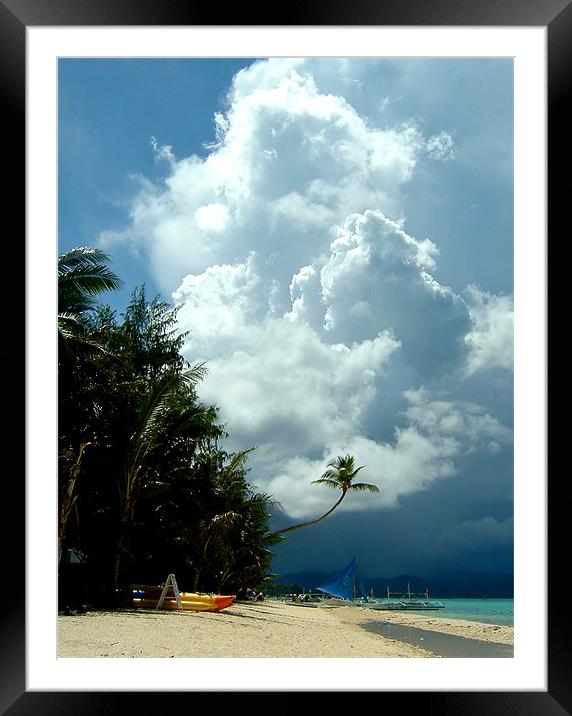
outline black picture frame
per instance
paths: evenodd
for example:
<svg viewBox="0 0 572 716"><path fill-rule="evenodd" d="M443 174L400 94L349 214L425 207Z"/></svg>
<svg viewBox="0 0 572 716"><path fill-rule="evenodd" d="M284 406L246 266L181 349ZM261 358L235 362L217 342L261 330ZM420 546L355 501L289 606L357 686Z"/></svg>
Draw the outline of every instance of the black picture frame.
<svg viewBox="0 0 572 716"><path fill-rule="evenodd" d="M9 137L10 181L5 189L5 200L12 216L25 218L25 178L26 28L38 26L73 26L268 25L501 26L538 26L547 28L548 52L548 230L565 229L563 213L569 205L568 161L571 157L567 107L571 93L572 41L572 5L570 0L479 0L390 0L383 2L356 0L351 2L308 0L268 12L268 8L238 4L223 8L225 23L220 23L221 10L213 5L171 0L0 0L0 77L3 135ZM137 701L132 692L31 692L26 690L26 621L23 588L25 577L25 478L14 468L4 471L3 500L12 518L2 520L3 551L4 601L0 613L0 712L15 716L22 714L99 714L133 710L145 714L165 707L165 692L142 693ZM558 546L566 544L566 478L550 483L548 534L548 688L546 692L382 692L385 709L390 695L400 708L440 714L535 715L572 713L572 680L570 676L570 622L560 589L568 564ZM6 231L8 266L26 265L25 243ZM11 343L24 345L22 323L11 315L4 317ZM191 708L189 693L169 693L169 707ZM14 376L18 364L11 355L4 369ZM535 579L531 579L531 599L534 599ZM293 703L289 692L283 705ZM12 421L11 432L18 424Z"/></svg>

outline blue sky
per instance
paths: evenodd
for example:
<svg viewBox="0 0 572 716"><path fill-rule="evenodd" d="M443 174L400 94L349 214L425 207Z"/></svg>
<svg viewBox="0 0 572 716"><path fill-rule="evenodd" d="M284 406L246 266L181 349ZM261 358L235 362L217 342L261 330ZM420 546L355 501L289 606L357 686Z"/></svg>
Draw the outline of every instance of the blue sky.
<svg viewBox="0 0 572 716"><path fill-rule="evenodd" d="M206 154L203 144L213 137L213 108L220 107L233 75L246 64L244 60L195 60L84 59L59 61L58 71L59 245L62 250L80 245L95 245L102 230L125 227L128 223L129 203L135 189L137 174L155 178L162 175L150 146L151 137L172 144L175 151L183 156L193 153ZM124 290L108 296L108 303L120 311L124 309L134 285L145 282L151 293L156 285L145 260L134 260L133 254L117 248L111 252L115 269L125 282Z"/></svg>
<svg viewBox="0 0 572 716"><path fill-rule="evenodd" d="M179 306L180 329L191 332L184 351L189 361L206 360L210 370L200 395L218 405L230 432L230 449L257 448L251 461L250 481L276 496L284 508L276 526L318 515L336 501L336 493L311 485L334 455L352 452L365 480L380 486L380 496L349 495L337 513L319 526L295 532L277 550L274 571L333 570L356 555L370 575L460 568L511 572L513 543L512 342L513 310L513 72L511 60L479 59L301 59L59 60L59 251L79 245L98 245L108 252L126 288L105 298L121 313L134 286L144 282L149 292Z"/></svg>

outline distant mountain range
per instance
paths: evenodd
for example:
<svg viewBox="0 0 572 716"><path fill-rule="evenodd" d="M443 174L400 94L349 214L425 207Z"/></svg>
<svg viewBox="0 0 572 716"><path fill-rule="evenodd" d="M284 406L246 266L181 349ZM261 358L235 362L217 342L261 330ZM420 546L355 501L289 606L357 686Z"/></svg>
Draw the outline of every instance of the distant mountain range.
<svg viewBox="0 0 572 716"><path fill-rule="evenodd" d="M366 592L370 593L372 587L375 596L384 596L387 592L387 586L393 592L407 591L408 583L412 592L424 592L428 588L430 597L441 598L512 598L514 593L513 581L513 575L478 572L458 571L449 570L433 575L427 575L422 577L414 575L401 575L389 577L363 577ZM332 574L309 571L303 571L275 577L276 585L293 584L310 590L325 582Z"/></svg>

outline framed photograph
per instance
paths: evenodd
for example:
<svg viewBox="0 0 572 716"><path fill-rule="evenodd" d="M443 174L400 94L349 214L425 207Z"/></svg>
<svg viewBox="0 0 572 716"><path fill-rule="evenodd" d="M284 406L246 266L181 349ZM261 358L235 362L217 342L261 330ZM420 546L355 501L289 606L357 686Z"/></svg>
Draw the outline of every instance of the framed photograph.
<svg viewBox="0 0 572 716"><path fill-rule="evenodd" d="M220 24L209 9L150 3L124 5L63 2L45 8L30 0L0 0L0 50L7 136L26 183L10 182L7 204L26 212L26 485L9 480L6 505L20 505L26 528L4 529L9 554L5 575L19 596L9 598L2 615L1 707L7 714L117 712L136 691L147 708L192 692L379 692L440 713L569 713L572 705L569 683L569 639L556 586L563 576L563 481L547 486L547 334L548 228L559 226L566 185L555 178L566 159L569 140L563 125L570 86L572 11L567 0L552 0L539 7L486 3L402 3L397 7L307 5L269 20L231 10ZM276 532L312 525L331 514L327 489L297 487L308 473L331 484L336 455L356 453L364 487L346 500L335 527L320 526L322 541L310 530L279 552L281 573L321 566L330 575L364 545L362 563L371 570L423 570L423 564L447 565L447 589L459 588L463 563L505 595L514 587L514 642L509 658L433 651L439 658L370 658L333 650L322 657L261 652L172 659L153 653L90 651L70 640L61 652L55 529L58 519L57 439L58 435L56 263L77 237L95 237L131 288L141 282L175 301L180 322L214 377L205 380L206 401L223 407L224 427L239 436L230 453L257 444L253 463L263 488L283 505ZM160 106L162 135L144 134L154 121L139 121ZM273 390L272 375L290 372L298 377ZM381 509L372 512L368 492L379 492ZM118 313L130 300L125 291L112 306ZM472 587L475 598L488 599L482 583ZM438 490L439 506L423 497ZM102 127L98 136L83 130L90 125ZM345 678L331 675L340 664ZM389 544L403 528L403 540Z"/></svg>

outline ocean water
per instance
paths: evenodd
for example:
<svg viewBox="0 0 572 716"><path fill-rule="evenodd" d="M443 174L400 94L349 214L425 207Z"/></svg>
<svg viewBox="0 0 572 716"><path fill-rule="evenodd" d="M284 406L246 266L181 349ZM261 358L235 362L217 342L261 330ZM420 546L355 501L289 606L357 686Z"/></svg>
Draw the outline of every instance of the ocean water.
<svg viewBox="0 0 572 716"><path fill-rule="evenodd" d="M371 621L360 625L367 630L394 639L421 646L439 656L453 658L512 658L514 654L513 646L473 639L396 624L389 622ZM434 599L445 604L445 608L434 611L417 612L413 611L409 614L421 614L442 618L460 619L496 625L512 626L514 622L514 603L512 599ZM376 614L384 614L377 610Z"/></svg>
<svg viewBox="0 0 572 716"><path fill-rule="evenodd" d="M430 611L410 611L409 613L441 618L461 619L495 625L514 626L514 599L506 599L481 598L475 599L453 599L439 598L430 596L429 600L441 602L446 608ZM361 607L361 602L354 604ZM381 602L384 598L377 597ZM383 610L377 613L383 614Z"/></svg>
<svg viewBox="0 0 572 716"><path fill-rule="evenodd" d="M429 601L439 602L445 605L445 608L432 611L421 611L413 610L408 613L415 614L428 615L434 617L460 619L496 625L514 626L514 599L445 599L434 597L430 597Z"/></svg>
<svg viewBox="0 0 572 716"><path fill-rule="evenodd" d="M435 617L452 618L498 625L514 626L514 599L443 599L430 597L430 601L438 601L445 605L445 608L432 611L413 611L409 613L428 615Z"/></svg>
<svg viewBox="0 0 572 716"><path fill-rule="evenodd" d="M434 601L439 601L445 604L445 608L430 613L437 617L446 617L486 623L498 625L514 625L514 599L440 599ZM424 612L426 615L430 612Z"/></svg>

